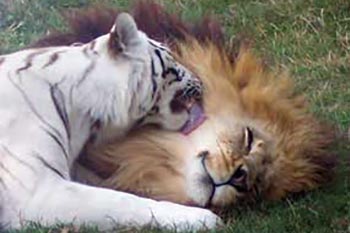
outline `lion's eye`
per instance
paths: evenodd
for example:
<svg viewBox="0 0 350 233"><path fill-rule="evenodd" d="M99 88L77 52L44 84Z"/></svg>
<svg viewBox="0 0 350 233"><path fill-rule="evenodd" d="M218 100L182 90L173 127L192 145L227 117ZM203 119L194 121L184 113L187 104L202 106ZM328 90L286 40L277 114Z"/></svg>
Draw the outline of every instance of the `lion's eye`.
<svg viewBox="0 0 350 233"><path fill-rule="evenodd" d="M242 164L241 166L237 168L232 177L232 179L239 180L243 179L247 174L247 172L242 168Z"/></svg>
<svg viewBox="0 0 350 233"><path fill-rule="evenodd" d="M252 144L254 140L254 136L252 130L248 127L245 128L244 138L244 142L245 148L247 152L247 154L251 151L252 147Z"/></svg>

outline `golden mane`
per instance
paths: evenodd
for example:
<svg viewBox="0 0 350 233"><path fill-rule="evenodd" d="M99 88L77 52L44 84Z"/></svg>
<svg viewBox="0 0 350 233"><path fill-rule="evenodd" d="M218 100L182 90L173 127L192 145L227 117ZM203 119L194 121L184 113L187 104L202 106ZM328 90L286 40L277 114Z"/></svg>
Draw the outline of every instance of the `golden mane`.
<svg viewBox="0 0 350 233"><path fill-rule="evenodd" d="M253 125L266 131L272 136L276 146L269 170L267 170L264 179L264 195L271 199L278 199L290 192L294 193L309 190L317 187L322 183L330 180L333 175L333 169L336 163L335 155L328 151L335 137L333 129L328 125L315 118L309 111L309 106L303 95L297 93L292 80L286 72L272 71L267 71L260 60L253 55L247 48L242 48L234 65L230 63L227 55L210 43L202 46L193 40L191 43L182 45L180 50L185 63L192 67L196 66L195 61L201 61L201 69L211 68L200 72L207 75L200 76L208 89L213 89L209 91L214 95L216 89L221 92L230 90L221 79L228 77L231 84L238 92L242 114L252 121L247 125ZM210 96L208 102L214 101L213 105L217 105L218 98ZM215 69L216 75L209 75Z"/></svg>
<svg viewBox="0 0 350 233"><path fill-rule="evenodd" d="M240 88L240 93L242 106L246 113L252 118L257 120L263 124L264 129L270 133L274 138L276 147L272 159L271 168L266 171L264 179L264 195L269 198L276 199L283 197L288 193L293 192L293 193L310 190L318 186L325 181L329 181L332 176L332 169L335 165L335 156L329 152L331 142L335 139L333 131L330 127L316 119L309 111L309 106L302 95L296 93L291 79L286 73L268 73L263 70L249 54L244 54L237 63L233 81L237 83L246 83L245 87Z"/></svg>

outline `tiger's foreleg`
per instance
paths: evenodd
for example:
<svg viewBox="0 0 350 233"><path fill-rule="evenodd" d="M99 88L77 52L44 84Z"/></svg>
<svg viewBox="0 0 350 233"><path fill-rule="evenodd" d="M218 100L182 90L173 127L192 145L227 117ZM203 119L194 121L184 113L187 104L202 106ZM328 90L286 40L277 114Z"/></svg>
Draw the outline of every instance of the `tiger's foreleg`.
<svg viewBox="0 0 350 233"><path fill-rule="evenodd" d="M96 226L103 230L109 230L118 227L137 226L142 227L146 226L157 227L161 227L179 230L195 230L211 228L215 227L220 220L217 216L208 210L192 207L188 207L168 202L161 202L139 197L134 195L102 188L97 188L57 178L50 178L48 177L37 190L34 196L31 198L29 203L20 210L21 215L16 227L21 227L20 223L28 221L40 222L45 225L52 225L57 223L57 219L61 223L72 224L78 226L85 224Z"/></svg>

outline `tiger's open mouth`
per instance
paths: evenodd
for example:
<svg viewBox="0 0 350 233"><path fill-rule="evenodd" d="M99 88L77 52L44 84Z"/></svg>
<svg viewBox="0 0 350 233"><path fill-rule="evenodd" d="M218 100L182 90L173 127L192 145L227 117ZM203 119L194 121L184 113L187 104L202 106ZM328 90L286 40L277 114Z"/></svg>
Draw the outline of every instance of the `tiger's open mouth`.
<svg viewBox="0 0 350 233"><path fill-rule="evenodd" d="M201 125L206 119L207 118L204 112L204 110L201 102L198 96L194 96L188 97L189 96L183 94L183 92L175 93L175 97L171 103L171 107L172 111L176 113L177 112L187 111L188 115L188 119L187 120L180 130L182 134L187 135L189 134Z"/></svg>

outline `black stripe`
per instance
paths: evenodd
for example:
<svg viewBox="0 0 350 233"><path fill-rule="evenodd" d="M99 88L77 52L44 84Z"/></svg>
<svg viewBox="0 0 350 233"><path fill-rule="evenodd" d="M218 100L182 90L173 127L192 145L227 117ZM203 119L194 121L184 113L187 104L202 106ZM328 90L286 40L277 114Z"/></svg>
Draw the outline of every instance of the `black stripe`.
<svg viewBox="0 0 350 233"><path fill-rule="evenodd" d="M10 81L21 94L24 99L28 105L30 109L39 120L51 130L61 139L63 138L59 131L44 119L36 110L26 94L23 89L21 89L8 75L8 77Z"/></svg>
<svg viewBox="0 0 350 233"><path fill-rule="evenodd" d="M148 42L149 42L151 46L155 47L155 48L165 52L170 56L171 56L169 49L166 47L165 46L163 47L154 43L152 42L154 41L148 40Z"/></svg>
<svg viewBox="0 0 350 233"><path fill-rule="evenodd" d="M48 62L44 65L41 67L44 69L48 67L49 66L53 65L59 58L59 56L60 54L66 52L64 51L57 51L59 52L55 52L51 55L50 56Z"/></svg>
<svg viewBox="0 0 350 233"><path fill-rule="evenodd" d="M0 146L2 147L7 154L9 156L21 164L27 167L33 171L35 174L36 172L36 171L34 167L30 164L22 160L12 152L8 149L9 148L2 144Z"/></svg>
<svg viewBox="0 0 350 233"><path fill-rule="evenodd" d="M9 170L5 167L3 163L0 162L0 169L1 167L3 171L7 172L10 177L18 182L23 188L27 189L23 182L19 179Z"/></svg>
<svg viewBox="0 0 350 233"><path fill-rule="evenodd" d="M58 137L62 139L63 138L60 132L43 118L36 110L33 105L30 101L27 95L10 77L9 75L8 78L10 81L22 95L23 99L25 100L28 105L30 109L34 114L40 121L54 132Z"/></svg>
<svg viewBox="0 0 350 233"><path fill-rule="evenodd" d="M151 59L151 68L152 76L158 76L158 74L156 72L154 61L153 56Z"/></svg>
<svg viewBox="0 0 350 233"><path fill-rule="evenodd" d="M155 70L155 67L153 58L152 56L151 62L151 66L152 74L151 79L152 77L152 100L153 100L157 90L157 85L156 78L158 75Z"/></svg>
<svg viewBox="0 0 350 233"><path fill-rule="evenodd" d="M0 176L0 185L4 187L2 188L6 190L8 189L7 186L2 178ZM1 230L1 226L0 229ZM2 231L0 231L0 232L1 232Z"/></svg>
<svg viewBox="0 0 350 233"><path fill-rule="evenodd" d="M93 61L91 61L90 65L86 68L82 76L82 78L80 78L80 81L79 79L76 85L78 87L83 83L90 73L94 68L95 66L95 62Z"/></svg>
<svg viewBox="0 0 350 233"><path fill-rule="evenodd" d="M155 49L155 53L159 60L162 67L162 75L164 79L165 76L164 75L166 71L165 64L163 59L161 55L161 52L157 49Z"/></svg>
<svg viewBox="0 0 350 233"><path fill-rule="evenodd" d="M17 179L11 171L6 168L2 162L0 162L0 167L6 172L13 178L16 178Z"/></svg>
<svg viewBox="0 0 350 233"><path fill-rule="evenodd" d="M56 84L50 86L50 94L57 112L60 117L66 131L67 137L69 141L70 139L70 125L68 116L66 108L64 96L61 90L59 89L58 84Z"/></svg>
<svg viewBox="0 0 350 233"><path fill-rule="evenodd" d="M43 130L56 142L62 151L67 161L68 161L68 151L67 153L66 149L63 144L56 135L51 132L43 127L39 127Z"/></svg>
<svg viewBox="0 0 350 233"><path fill-rule="evenodd" d="M166 74L170 74L170 73L176 76L176 78L179 78L180 76L178 70L172 67L171 67L166 70ZM182 78L184 76L181 76L181 80Z"/></svg>
<svg viewBox="0 0 350 233"><path fill-rule="evenodd" d="M39 154L35 152L33 153L34 157L35 157L47 168L55 173L62 178L65 179L65 178L62 173L60 173L58 169L55 168L51 165Z"/></svg>
<svg viewBox="0 0 350 233"><path fill-rule="evenodd" d="M83 54L88 58L90 58L90 56L88 52L89 52L89 48L86 46L85 46L82 51L83 51Z"/></svg>
<svg viewBox="0 0 350 233"><path fill-rule="evenodd" d="M25 65L22 67L16 70L16 73L19 74L20 72L30 68L32 66L32 62L31 61L27 61Z"/></svg>
<svg viewBox="0 0 350 233"><path fill-rule="evenodd" d="M27 56L25 65L22 67L18 69L17 69L16 73L19 74L20 72L30 68L32 66L32 62L35 57L39 55L43 54L48 50L46 49L40 49L42 50L37 50Z"/></svg>
<svg viewBox="0 0 350 233"><path fill-rule="evenodd" d="M96 40L93 40L90 44L90 50L94 51L94 48L96 44Z"/></svg>
<svg viewBox="0 0 350 233"><path fill-rule="evenodd" d="M172 73L175 77L174 79L169 82L169 86L173 84L175 82L180 82L182 81L185 74L185 71L184 71L180 74L179 75L179 71L174 68L169 68L166 73L166 75L170 73Z"/></svg>
<svg viewBox="0 0 350 233"><path fill-rule="evenodd" d="M184 96L187 98L191 98L200 99L202 95L201 93L201 89L197 86L189 86L189 88L188 86L184 92Z"/></svg>

